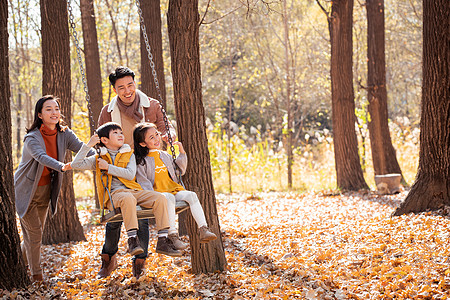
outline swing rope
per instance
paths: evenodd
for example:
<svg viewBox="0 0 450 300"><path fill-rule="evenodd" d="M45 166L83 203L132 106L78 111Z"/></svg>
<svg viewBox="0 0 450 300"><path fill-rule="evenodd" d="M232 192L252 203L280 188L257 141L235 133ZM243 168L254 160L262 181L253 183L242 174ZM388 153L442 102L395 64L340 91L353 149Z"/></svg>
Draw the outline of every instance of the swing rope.
<svg viewBox="0 0 450 300"><path fill-rule="evenodd" d="M139 0L136 0L141 26L145 42L149 60L156 89L157 89L160 107L162 113L165 126L172 155L173 163L177 178L183 187L185 187L181 177L181 171L175 161L176 160L175 151L172 138L170 131L169 123L165 109L162 105L163 101L156 70L147 34L143 16ZM92 132L96 132L91 102L85 72L81 55L81 50L75 23L71 4L71 0L67 0L67 9L69 17L69 23L72 33L73 40L76 47L77 58L82 79L90 121L90 125ZM116 212L108 187L108 178L106 181L106 186L104 185L103 178L106 174L102 171L101 181L104 189L108 194L112 204L113 210L107 215L104 214L104 209L103 204L101 210L101 223L110 222L117 222L122 220L121 214ZM189 208L189 206L184 202L180 205L177 200L176 208L176 212L179 213ZM137 214L139 219L144 218L154 217L143 210L137 212ZM98 148L96 152L100 152Z"/></svg>
<svg viewBox="0 0 450 300"><path fill-rule="evenodd" d="M85 96L87 103L88 110L92 132L95 132L95 123L91 106L90 96L88 91L88 87L82 60L81 53L76 27L74 20L74 17L71 5L71 1L67 0L67 8L69 15L69 21L71 29L74 42L76 46L77 57L79 65L80 72L82 76L82 80L84 88Z"/></svg>
<svg viewBox="0 0 450 300"><path fill-rule="evenodd" d="M177 177L182 186L185 188L184 184L182 180L181 171L176 163L176 159L175 150L169 128L169 124L166 112L162 104L163 102L162 96L157 75L155 64L153 61L153 57L144 21L143 14L141 7L140 0L136 0L136 4L139 16L141 29L145 43L150 66L152 70L152 74L154 79L154 82L157 92L161 110L163 115L163 118L168 139L172 156L173 164Z"/></svg>

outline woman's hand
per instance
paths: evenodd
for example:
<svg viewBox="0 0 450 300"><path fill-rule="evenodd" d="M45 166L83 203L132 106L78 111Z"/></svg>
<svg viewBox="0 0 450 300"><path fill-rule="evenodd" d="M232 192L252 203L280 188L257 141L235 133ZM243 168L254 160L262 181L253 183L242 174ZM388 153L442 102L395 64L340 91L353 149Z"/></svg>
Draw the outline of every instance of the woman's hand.
<svg viewBox="0 0 450 300"><path fill-rule="evenodd" d="M97 161L98 161L98 165L101 170L108 170L109 165L108 162L101 158L98 158Z"/></svg>
<svg viewBox="0 0 450 300"><path fill-rule="evenodd" d="M177 145L179 147L179 151L181 154L185 154L186 153L183 146L181 142L177 141L173 142L173 145Z"/></svg>
<svg viewBox="0 0 450 300"><path fill-rule="evenodd" d="M94 146L100 142L100 137L99 139L98 134L93 134L95 135L92 135L90 139L86 145L89 147L93 147Z"/></svg>
<svg viewBox="0 0 450 300"><path fill-rule="evenodd" d="M64 172L72 169L71 164L71 162L67 163L62 167L62 171Z"/></svg>

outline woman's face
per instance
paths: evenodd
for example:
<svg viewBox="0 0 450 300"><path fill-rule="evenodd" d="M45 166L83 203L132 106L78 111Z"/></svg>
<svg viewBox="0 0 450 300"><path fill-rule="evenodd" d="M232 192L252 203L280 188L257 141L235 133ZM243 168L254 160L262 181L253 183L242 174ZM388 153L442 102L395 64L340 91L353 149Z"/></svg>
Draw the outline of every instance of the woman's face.
<svg viewBox="0 0 450 300"><path fill-rule="evenodd" d="M139 143L142 147L146 147L151 150L160 148L160 143L161 139L159 134L157 130L154 128L152 127L146 130L144 142Z"/></svg>
<svg viewBox="0 0 450 300"><path fill-rule="evenodd" d="M41 112L42 113L38 113L38 117L42 120L43 124L50 128L50 129L54 129L56 125L60 120L61 115L60 108L57 101L52 99L44 102Z"/></svg>

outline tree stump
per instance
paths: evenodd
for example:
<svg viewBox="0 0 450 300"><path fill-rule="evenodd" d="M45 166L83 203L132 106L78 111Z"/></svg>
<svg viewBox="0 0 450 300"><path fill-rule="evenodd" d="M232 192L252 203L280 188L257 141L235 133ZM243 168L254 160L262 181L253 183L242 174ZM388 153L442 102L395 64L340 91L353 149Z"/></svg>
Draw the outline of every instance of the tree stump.
<svg viewBox="0 0 450 300"><path fill-rule="evenodd" d="M398 193L401 191L401 187L400 183L402 178L401 174L393 173L394 174L376 175L375 176L375 181L377 188L378 192L381 194L393 194Z"/></svg>

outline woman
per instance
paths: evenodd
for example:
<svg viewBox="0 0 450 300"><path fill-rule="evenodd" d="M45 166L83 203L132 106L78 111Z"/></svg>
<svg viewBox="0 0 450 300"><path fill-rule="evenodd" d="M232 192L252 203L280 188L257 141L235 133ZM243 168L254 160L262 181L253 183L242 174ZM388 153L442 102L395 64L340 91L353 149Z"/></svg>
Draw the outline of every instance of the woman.
<svg viewBox="0 0 450 300"><path fill-rule="evenodd" d="M42 233L48 211L49 203L53 215L56 211L58 195L60 191L64 172L71 169L70 163L64 163L66 149L76 152L81 148L82 143L70 129L64 125L62 118L59 99L51 95L46 95L38 100L35 107L34 121L24 138L22 158L18 168L14 175L16 209L19 216L23 235L22 253L26 252L24 256L29 265L33 281L43 281L43 275L40 263L40 253Z"/></svg>

